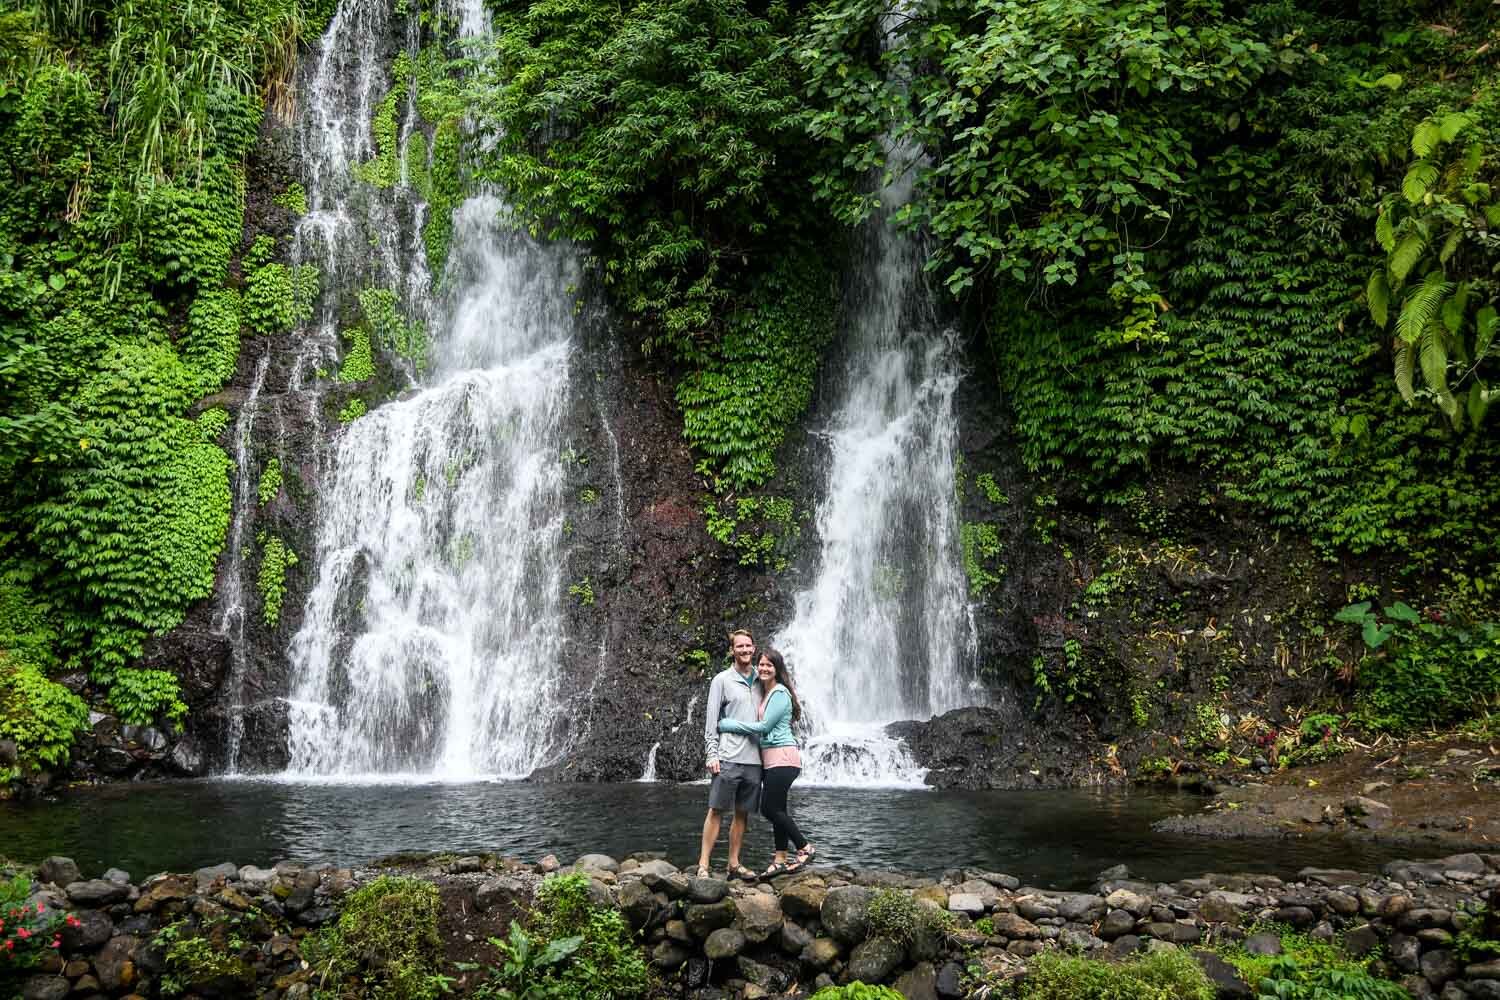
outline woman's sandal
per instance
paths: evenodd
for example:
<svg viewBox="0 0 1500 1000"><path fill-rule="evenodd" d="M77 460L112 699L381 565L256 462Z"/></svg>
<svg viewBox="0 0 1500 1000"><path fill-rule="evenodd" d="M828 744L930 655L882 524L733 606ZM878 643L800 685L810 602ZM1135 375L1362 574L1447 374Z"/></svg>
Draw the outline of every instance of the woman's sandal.
<svg viewBox="0 0 1500 1000"><path fill-rule="evenodd" d="M763 881L768 881L781 875L788 874L796 869L784 863L772 863L766 870L759 875L759 879Z"/></svg>
<svg viewBox="0 0 1500 1000"><path fill-rule="evenodd" d="M746 881L756 881L759 877L754 871L741 864L729 868L727 873L730 878L737 878Z"/></svg>
<svg viewBox="0 0 1500 1000"><path fill-rule="evenodd" d="M706 865L698 865L696 868L694 877L701 878L706 878L710 877L710 868Z"/></svg>
<svg viewBox="0 0 1500 1000"><path fill-rule="evenodd" d="M816 846L812 844L808 844L805 848L797 851L794 863L796 867L791 870L796 870L806 866L813 861L817 853Z"/></svg>

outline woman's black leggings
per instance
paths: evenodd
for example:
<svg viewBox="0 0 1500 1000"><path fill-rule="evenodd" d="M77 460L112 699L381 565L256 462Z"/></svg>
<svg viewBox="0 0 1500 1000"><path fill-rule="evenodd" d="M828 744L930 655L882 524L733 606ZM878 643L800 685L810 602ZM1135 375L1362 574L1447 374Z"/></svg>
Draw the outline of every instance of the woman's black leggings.
<svg viewBox="0 0 1500 1000"><path fill-rule="evenodd" d="M774 767L763 770L762 814L773 826L776 850L786 851L790 843L800 850L808 843L789 813L788 794L790 787L800 774L800 767Z"/></svg>

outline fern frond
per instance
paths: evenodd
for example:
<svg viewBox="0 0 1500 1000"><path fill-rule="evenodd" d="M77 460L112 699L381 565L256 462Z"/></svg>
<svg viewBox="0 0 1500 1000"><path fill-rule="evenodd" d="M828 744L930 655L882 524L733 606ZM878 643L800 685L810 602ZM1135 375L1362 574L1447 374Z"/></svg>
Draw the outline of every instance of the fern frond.
<svg viewBox="0 0 1500 1000"><path fill-rule="evenodd" d="M1394 381L1403 400L1409 405L1415 402L1415 396L1413 382L1414 373L1413 368L1414 352L1410 344L1398 337L1393 342L1393 365Z"/></svg>
<svg viewBox="0 0 1500 1000"><path fill-rule="evenodd" d="M1411 142L1411 150L1418 158L1426 158L1435 150L1441 138L1442 131L1440 125L1436 120L1430 118L1418 124L1414 131Z"/></svg>
<svg viewBox="0 0 1500 1000"><path fill-rule="evenodd" d="M1439 137L1443 143L1450 143L1467 127L1475 121L1471 115L1461 112L1456 112L1444 115L1439 124Z"/></svg>
<svg viewBox="0 0 1500 1000"><path fill-rule="evenodd" d="M1415 345L1437 317L1443 300L1452 290L1452 285L1446 281L1442 271L1434 270L1426 275L1421 285L1410 292L1403 303L1396 322L1397 334L1408 343Z"/></svg>
<svg viewBox="0 0 1500 1000"><path fill-rule="evenodd" d="M1467 308L1470 291L1470 287L1468 281L1461 281L1457 285L1452 296L1443 302L1440 313L1443 325L1449 333L1456 336L1461 328Z"/></svg>
<svg viewBox="0 0 1500 1000"><path fill-rule="evenodd" d="M1388 263L1394 287L1400 287L1425 250L1427 240L1418 232L1413 231L1406 234L1391 254Z"/></svg>
<svg viewBox="0 0 1500 1000"><path fill-rule="evenodd" d="M1462 229L1454 229L1445 240L1439 254L1439 262L1446 265L1457 250L1462 240Z"/></svg>
<svg viewBox="0 0 1500 1000"><path fill-rule="evenodd" d="M1458 404L1448 385L1447 368L1449 357L1446 334L1437 323L1431 323L1421 333L1419 348L1419 360L1424 382L1437 396L1440 410L1451 419L1455 419L1458 413Z"/></svg>
<svg viewBox="0 0 1500 1000"><path fill-rule="evenodd" d="M1394 250L1396 243L1392 218L1392 213L1388 207L1383 207L1377 217L1375 231L1377 241L1381 248L1388 254Z"/></svg>
<svg viewBox="0 0 1500 1000"><path fill-rule="evenodd" d="M1483 154L1482 143L1471 143L1465 150L1463 159L1465 170L1465 175L1471 177L1478 172L1482 163Z"/></svg>
<svg viewBox="0 0 1500 1000"><path fill-rule="evenodd" d="M1437 165L1427 160L1418 160L1409 167L1402 184L1403 195L1409 203L1415 204L1421 201L1431 186L1439 178L1439 169Z"/></svg>
<svg viewBox="0 0 1500 1000"><path fill-rule="evenodd" d="M1376 270L1370 277L1366 290L1367 300L1371 314L1380 329L1384 330L1388 323L1388 317L1390 294L1389 284L1383 270Z"/></svg>

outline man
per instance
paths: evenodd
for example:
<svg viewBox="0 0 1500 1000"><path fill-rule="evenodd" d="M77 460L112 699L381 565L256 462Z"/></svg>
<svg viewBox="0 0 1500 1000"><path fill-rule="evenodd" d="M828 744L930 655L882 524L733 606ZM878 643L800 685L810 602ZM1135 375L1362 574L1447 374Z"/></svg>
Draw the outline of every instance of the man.
<svg viewBox="0 0 1500 1000"><path fill-rule="evenodd" d="M740 854L749 812L756 806L761 782L761 757L757 742L752 736L718 732L718 722L725 715L743 722L756 722L758 707L753 666L755 644L748 630L738 629L730 634L732 663L713 678L708 695L704 733L707 770L713 775L710 787L708 812L703 827L700 856L697 873L701 877L708 876L711 851L720 831L722 814L732 808L733 818L730 826L728 872L731 877L754 878L754 874L740 863Z"/></svg>

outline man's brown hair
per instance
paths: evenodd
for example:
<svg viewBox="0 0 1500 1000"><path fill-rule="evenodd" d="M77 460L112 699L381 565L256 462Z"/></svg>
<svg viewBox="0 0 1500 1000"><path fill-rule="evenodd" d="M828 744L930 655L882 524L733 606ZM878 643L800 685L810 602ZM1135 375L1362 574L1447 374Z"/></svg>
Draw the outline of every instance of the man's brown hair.
<svg viewBox="0 0 1500 1000"><path fill-rule="evenodd" d="M754 642L753 636L748 629L742 628L737 628L729 633L728 637L731 644L736 636L743 635Z"/></svg>

